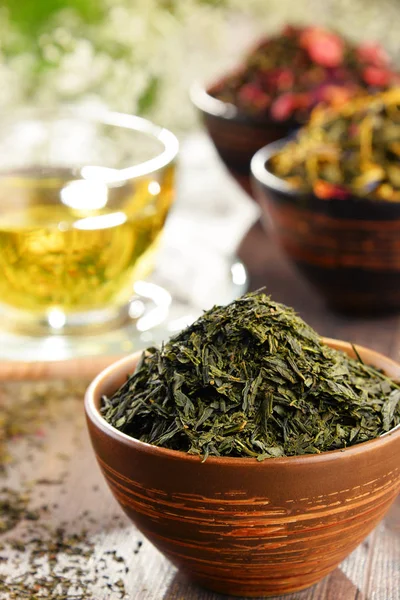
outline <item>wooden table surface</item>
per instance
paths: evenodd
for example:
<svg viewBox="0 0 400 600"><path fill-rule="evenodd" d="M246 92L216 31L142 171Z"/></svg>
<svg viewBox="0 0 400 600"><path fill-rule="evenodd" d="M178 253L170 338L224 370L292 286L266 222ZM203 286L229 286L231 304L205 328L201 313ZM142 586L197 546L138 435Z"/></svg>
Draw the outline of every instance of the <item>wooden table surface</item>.
<svg viewBox="0 0 400 600"><path fill-rule="evenodd" d="M118 562L111 564L109 568L110 579L122 577L126 591L124 598L134 600L222 600L226 598L200 588L190 582L147 542L122 513L104 483L91 450L85 426L82 408L82 385L65 400L59 383L39 383L9 383L0 385L0 406L19 401L20 395L48 394L60 397L59 411L54 411L54 401L51 410L51 424L43 424L28 437L21 436L8 444L9 451L14 460L0 480L0 487L20 488L28 482L33 482L31 502L33 506L47 505L46 522L55 527L62 521L67 531L75 532L77 527L84 526L94 545L94 551L89 560L83 559L82 569L92 574L107 551L116 550L125 560L130 572L120 575ZM395 358L400 359L400 342L399 317L392 316L378 319L352 319L330 313L308 287L292 270L264 234L260 224L256 222L239 246L239 255L248 268L251 288L256 289L265 285L274 298L294 306L302 316L323 335L345 339L371 347ZM285 596L286 600L400 600L400 496L387 517L361 545L329 576L312 588L303 592ZM24 567L23 560L17 569L6 542L21 535L28 524L22 522L0 540L0 579L16 577ZM92 600L112 600L118 597L98 581L93 584ZM8 600L8 596L0 594L0 600ZM43 485L53 481L57 484Z"/></svg>

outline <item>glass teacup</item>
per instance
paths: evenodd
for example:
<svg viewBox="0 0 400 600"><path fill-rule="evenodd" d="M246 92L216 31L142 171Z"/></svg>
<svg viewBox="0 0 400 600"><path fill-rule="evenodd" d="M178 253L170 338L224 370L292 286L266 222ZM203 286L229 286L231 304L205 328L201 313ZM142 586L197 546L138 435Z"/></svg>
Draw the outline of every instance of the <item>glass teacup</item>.
<svg viewBox="0 0 400 600"><path fill-rule="evenodd" d="M147 277L152 269L159 238L174 197L174 163L178 150L178 141L172 133L138 117L100 110L92 111L74 108L64 108L53 111L32 110L4 117L0 122L0 306L3 323L15 328L59 333L109 327L127 317L134 283Z"/></svg>

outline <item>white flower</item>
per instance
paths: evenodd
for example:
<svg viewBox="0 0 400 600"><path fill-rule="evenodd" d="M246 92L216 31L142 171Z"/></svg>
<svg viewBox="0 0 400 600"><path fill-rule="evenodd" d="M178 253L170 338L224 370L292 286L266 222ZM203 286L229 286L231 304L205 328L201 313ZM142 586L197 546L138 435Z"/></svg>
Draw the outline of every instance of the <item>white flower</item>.
<svg viewBox="0 0 400 600"><path fill-rule="evenodd" d="M100 22L87 24L72 7L61 10L50 18L38 41L31 42L32 52L19 53L18 48L26 48L30 41L10 20L6 10L0 8L0 108L5 109L24 103L53 104L66 100L89 101L94 99L116 110L145 113L155 120L178 131L193 126L196 117L188 96L188 88L195 79L209 81L236 63L243 52L256 38L288 22L311 22L329 25L352 37L357 36L382 41L389 51L399 53L396 28L390 26L400 18L399 0L382 0L378 3L371 0L331 0L329 4L316 0L228 0L220 3L203 0L171 0L167 3L159 0L97 0L106 15Z"/></svg>

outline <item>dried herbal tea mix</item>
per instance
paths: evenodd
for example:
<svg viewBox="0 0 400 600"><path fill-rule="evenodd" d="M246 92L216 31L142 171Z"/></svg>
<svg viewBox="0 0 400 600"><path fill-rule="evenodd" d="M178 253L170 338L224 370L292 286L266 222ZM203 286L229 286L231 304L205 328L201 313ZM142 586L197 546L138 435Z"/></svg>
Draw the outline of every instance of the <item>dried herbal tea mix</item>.
<svg viewBox="0 0 400 600"><path fill-rule="evenodd" d="M114 427L135 438L155 445L200 455L206 459L208 455L264 458L315 453L341 448L376 438L400 423L400 386L377 370L323 344L318 334L290 308L275 302L264 294L253 293L244 296L227 306L213 308L159 349L149 348L144 354L133 375L111 398L104 397L101 410L104 417Z"/></svg>
<svg viewBox="0 0 400 600"><path fill-rule="evenodd" d="M316 196L325 199L333 198L346 200L350 195L377 200L400 202L400 88L393 89L378 95L355 100L338 111L316 109L308 125L300 131L295 141L289 143L269 161L269 166L275 174L286 179L291 185L305 191L313 191Z"/></svg>
<svg viewBox="0 0 400 600"><path fill-rule="evenodd" d="M285 121L305 122L314 106L322 102L334 106L346 104L349 99L372 90L379 91L399 83L399 76L394 69L388 56L381 46L369 43L356 46L336 33L316 26L310 26L301 28L288 26L278 35L263 40L246 58L243 65L234 73L227 76L210 89L209 93L221 100L235 105L241 113L255 118Z"/></svg>

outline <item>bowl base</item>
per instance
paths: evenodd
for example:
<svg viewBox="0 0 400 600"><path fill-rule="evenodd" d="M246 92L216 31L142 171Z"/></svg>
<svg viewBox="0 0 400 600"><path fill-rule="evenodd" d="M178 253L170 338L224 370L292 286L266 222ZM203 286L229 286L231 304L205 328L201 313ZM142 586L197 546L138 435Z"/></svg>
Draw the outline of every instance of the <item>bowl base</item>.
<svg viewBox="0 0 400 600"><path fill-rule="evenodd" d="M299 583L299 584L280 582L275 584L270 581L256 584L252 584L246 581L241 582L235 581L227 581L202 578L196 578L192 580L203 588L226 596L256 598L267 598L271 597L284 596L302 591L311 587L317 583L333 569L331 569L317 578L314 573L306 583Z"/></svg>

